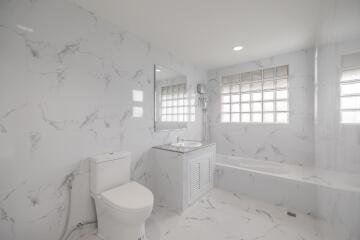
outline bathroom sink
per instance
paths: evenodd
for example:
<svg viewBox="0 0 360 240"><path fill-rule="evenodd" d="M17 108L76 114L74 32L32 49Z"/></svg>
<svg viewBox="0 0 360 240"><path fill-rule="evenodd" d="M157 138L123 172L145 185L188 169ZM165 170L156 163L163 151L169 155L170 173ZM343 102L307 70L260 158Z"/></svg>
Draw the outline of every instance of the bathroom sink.
<svg viewBox="0 0 360 240"><path fill-rule="evenodd" d="M175 147L178 147L193 148L202 146L202 143L201 142L191 141L183 141L179 142L170 144Z"/></svg>

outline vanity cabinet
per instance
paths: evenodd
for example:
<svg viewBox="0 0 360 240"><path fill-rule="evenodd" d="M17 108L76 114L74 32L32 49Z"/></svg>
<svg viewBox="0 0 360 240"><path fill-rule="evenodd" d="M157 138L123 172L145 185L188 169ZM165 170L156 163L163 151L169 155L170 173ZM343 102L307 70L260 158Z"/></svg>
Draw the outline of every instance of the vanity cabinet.
<svg viewBox="0 0 360 240"><path fill-rule="evenodd" d="M156 147L152 149L152 185L151 190L153 191L155 198L155 203L161 206L165 206L180 213L202 196L213 187L213 174L216 155L216 148L215 144L210 144L194 149L184 149L178 148L170 150L162 146Z"/></svg>
<svg viewBox="0 0 360 240"><path fill-rule="evenodd" d="M213 181L212 176L213 166L212 168L213 163L212 154L208 153L203 155L196 157L192 159L188 159L189 185L189 200L188 198L189 204L193 202L198 198L209 190L212 186Z"/></svg>

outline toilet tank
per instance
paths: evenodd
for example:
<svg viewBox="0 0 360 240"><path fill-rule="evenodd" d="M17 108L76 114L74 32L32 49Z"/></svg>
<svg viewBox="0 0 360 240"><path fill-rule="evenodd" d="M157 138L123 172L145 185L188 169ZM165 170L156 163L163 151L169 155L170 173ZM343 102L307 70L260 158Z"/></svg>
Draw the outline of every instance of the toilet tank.
<svg viewBox="0 0 360 240"><path fill-rule="evenodd" d="M107 153L94 156L90 158L90 189L91 193L96 195L120 185L121 185L130 181L131 156L131 152L115 152L111 153Z"/></svg>

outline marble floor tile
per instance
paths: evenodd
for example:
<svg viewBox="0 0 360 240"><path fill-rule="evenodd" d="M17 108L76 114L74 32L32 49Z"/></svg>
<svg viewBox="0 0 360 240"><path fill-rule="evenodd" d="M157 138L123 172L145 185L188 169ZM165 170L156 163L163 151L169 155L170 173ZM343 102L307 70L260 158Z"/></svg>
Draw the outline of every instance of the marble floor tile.
<svg viewBox="0 0 360 240"><path fill-rule="evenodd" d="M252 199L243 195L231 193L220 189L214 188L205 196L188 209L181 216L161 206L155 206L152 215L147 221L146 228L148 240L188 240L195 239L218 240L222 239L227 240L255 240L259 239L266 240L318 240L322 239L318 230L320 222L310 216L298 213L296 217L291 217L286 214L286 209ZM75 239L88 240L97 240L93 233L91 233Z"/></svg>

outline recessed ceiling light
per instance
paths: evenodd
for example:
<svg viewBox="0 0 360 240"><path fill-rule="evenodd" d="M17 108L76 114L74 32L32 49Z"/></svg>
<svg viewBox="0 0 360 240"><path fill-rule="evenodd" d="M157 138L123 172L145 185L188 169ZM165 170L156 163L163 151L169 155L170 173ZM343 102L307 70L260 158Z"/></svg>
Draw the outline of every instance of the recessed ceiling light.
<svg viewBox="0 0 360 240"><path fill-rule="evenodd" d="M239 51L243 49L243 46L237 46L232 49L235 51Z"/></svg>
<svg viewBox="0 0 360 240"><path fill-rule="evenodd" d="M160 69L156 69L156 72L160 72L161 70Z"/></svg>

